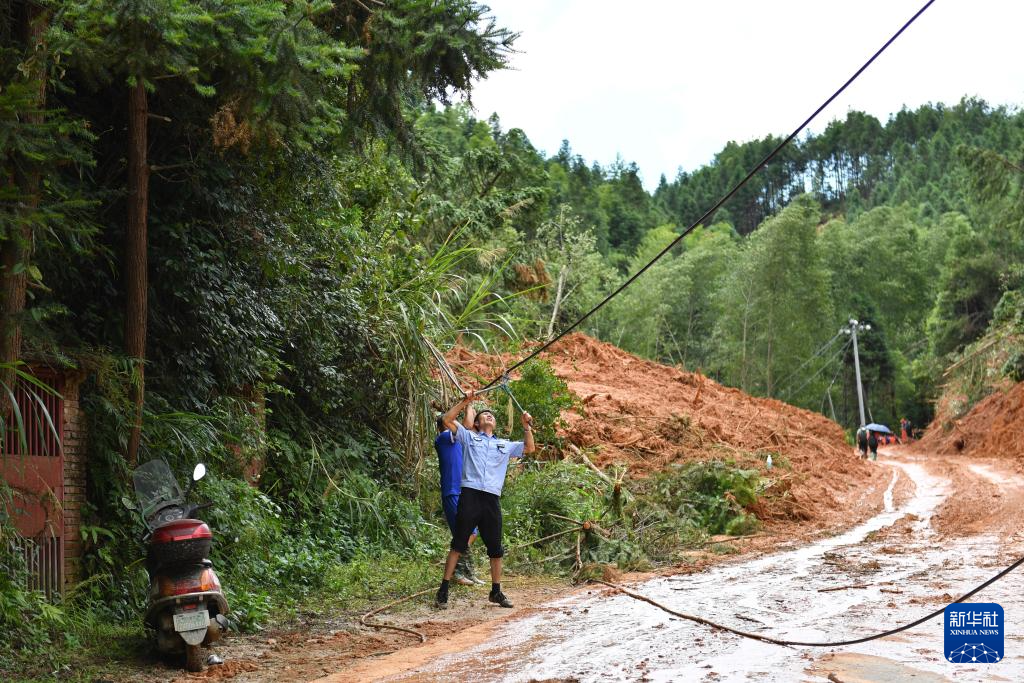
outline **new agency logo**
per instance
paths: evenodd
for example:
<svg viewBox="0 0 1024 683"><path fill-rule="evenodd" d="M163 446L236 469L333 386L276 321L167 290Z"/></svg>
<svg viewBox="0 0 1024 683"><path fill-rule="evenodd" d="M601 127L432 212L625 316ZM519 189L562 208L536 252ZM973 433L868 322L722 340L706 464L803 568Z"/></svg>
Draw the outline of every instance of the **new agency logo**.
<svg viewBox="0 0 1024 683"><path fill-rule="evenodd" d="M996 663L1004 657L1004 610L998 603L955 603L947 606L944 613L944 654L947 661L955 663Z"/></svg>

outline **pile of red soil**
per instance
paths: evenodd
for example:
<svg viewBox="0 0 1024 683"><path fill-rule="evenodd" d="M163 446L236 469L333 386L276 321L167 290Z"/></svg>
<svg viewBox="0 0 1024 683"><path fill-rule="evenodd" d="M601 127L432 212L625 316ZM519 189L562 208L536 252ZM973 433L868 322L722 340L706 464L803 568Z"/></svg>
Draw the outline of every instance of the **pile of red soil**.
<svg viewBox="0 0 1024 683"><path fill-rule="evenodd" d="M673 463L703 460L732 460L745 467L764 468L769 453L776 465L760 516L808 520L835 516L853 492L871 490L885 474L880 469L860 460L844 440L841 427L821 415L771 399L756 398L695 373L645 360L577 332L566 337L542 356L582 400L581 410L562 415L569 425L564 434L569 442L586 451L597 465L627 464L631 476L643 476L663 469ZM514 360L456 348L447 359L466 385L475 377L488 381L502 372L503 364Z"/></svg>
<svg viewBox="0 0 1024 683"><path fill-rule="evenodd" d="M999 390L977 403L964 417L954 420L948 419L941 410L917 445L920 450L947 455L960 454L977 457L1006 457L1024 460L1024 381L1006 390Z"/></svg>

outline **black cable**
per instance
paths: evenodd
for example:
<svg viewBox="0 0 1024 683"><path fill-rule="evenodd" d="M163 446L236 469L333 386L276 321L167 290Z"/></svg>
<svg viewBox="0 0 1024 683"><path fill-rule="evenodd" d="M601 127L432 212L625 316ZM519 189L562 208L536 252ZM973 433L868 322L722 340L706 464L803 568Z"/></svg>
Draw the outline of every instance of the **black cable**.
<svg viewBox="0 0 1024 683"><path fill-rule="evenodd" d="M851 76L826 100L763 159L746 174L746 176L650 261L594 307L554 337L505 370L503 374L507 374L518 368L553 345L599 310L638 278L682 240L738 192L753 176L765 166L830 104L841 94L912 24L933 4L935 0L929 0L905 23ZM489 387L500 381L501 377L497 377L486 386Z"/></svg>
<svg viewBox="0 0 1024 683"><path fill-rule="evenodd" d="M824 414L824 406L825 398L829 397L830 406L832 406L833 421L837 421L835 415L834 406L831 401L830 394L831 389L834 385L843 369L844 365L840 365L835 374L832 380L828 386L822 400L820 413Z"/></svg>
<svg viewBox="0 0 1024 683"><path fill-rule="evenodd" d="M786 398L788 399L797 394L809 384L814 379L824 371L829 365L842 357L851 344L852 340L846 343L840 350L832 355L821 368L801 384L797 389L786 393Z"/></svg>
<svg viewBox="0 0 1024 683"><path fill-rule="evenodd" d="M835 341L842 336L843 332L841 331L832 338L826 342L808 358L795 370L789 374L786 378L776 383L780 386L785 386L806 366L819 356Z"/></svg>
<svg viewBox="0 0 1024 683"><path fill-rule="evenodd" d="M833 647L859 644L886 637L915 627L943 613L946 608L944 607L914 621L892 629L860 638L840 641L824 642L791 641L743 631L716 623L706 619L673 610L651 599L617 585L593 578L594 582L606 585L634 598L648 603L672 615L732 633L744 637L768 643L787 646L822 647ZM1024 563L1024 557L1022 557L991 578L954 601L949 604L962 603Z"/></svg>
<svg viewBox="0 0 1024 683"><path fill-rule="evenodd" d="M847 645L853 645L889 636L915 627L943 613L946 607L944 607L914 621L887 631L856 639L823 643L788 641L784 644L815 647L821 647ZM964 602L982 590L1020 566L1024 563L1024 557L1021 557L1009 566L961 597L951 602L950 604L960 603Z"/></svg>
<svg viewBox="0 0 1024 683"><path fill-rule="evenodd" d="M440 352L426 338L422 338L438 366L440 371L444 374L454 387L465 397L465 392L455 377L449 365Z"/></svg>
<svg viewBox="0 0 1024 683"><path fill-rule="evenodd" d="M826 393L830 391L830 390L837 380L839 375L843 371L843 367L841 364L826 390Z"/></svg>

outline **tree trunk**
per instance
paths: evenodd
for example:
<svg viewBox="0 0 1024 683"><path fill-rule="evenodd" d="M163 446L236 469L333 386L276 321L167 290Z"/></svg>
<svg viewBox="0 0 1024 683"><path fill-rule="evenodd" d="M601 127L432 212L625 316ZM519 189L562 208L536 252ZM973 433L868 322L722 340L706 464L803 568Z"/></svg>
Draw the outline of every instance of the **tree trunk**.
<svg viewBox="0 0 1024 683"><path fill-rule="evenodd" d="M24 160L10 159L11 181L15 185L20 205L15 218L0 247L0 359L0 363L13 364L20 359L22 336L20 319L25 307L27 283L26 272L32 252L32 230L29 222L31 214L39 207L41 174L38 164ZM36 84L35 101L20 117L26 126L37 126L43 124L46 90L46 61L41 51L35 49L42 42L49 16L47 11L35 4L23 3L17 28L20 45L27 55L24 63L29 66L27 80ZM15 379L13 370L5 369L0 372L0 380L13 390Z"/></svg>
<svg viewBox="0 0 1024 683"><path fill-rule="evenodd" d="M742 332L741 339L742 349L741 362L740 385L741 389L745 392L749 391L747 384L747 360L748 354L747 343L749 322L750 304L750 296L748 291L744 290L743 294L744 298L744 309L742 321Z"/></svg>
<svg viewBox="0 0 1024 683"><path fill-rule="evenodd" d="M142 412L144 399L148 277L147 266L147 222L149 177L147 128L148 120L148 100L142 78L140 74L129 91L128 114L127 222L123 273L126 301L124 337L126 352L133 362L137 376L132 388L132 398L134 406L133 422L127 445L126 459L133 467L137 462L141 434Z"/></svg>
<svg viewBox="0 0 1024 683"><path fill-rule="evenodd" d="M558 280L555 299L551 316L545 338L550 339L553 335L554 326L562 303L564 284L568 269L568 265L563 265L560 270Z"/></svg>
<svg viewBox="0 0 1024 683"><path fill-rule="evenodd" d="M13 365L20 357L22 337L20 318L24 310L26 297L26 271L15 272L15 267L19 265L24 266L30 254L31 233L26 226L16 228L6 235L0 253L0 267L2 271L0 282L2 289L2 310L0 314L2 322L2 334L0 340L0 363L6 364L0 371L0 381L13 391L16 378Z"/></svg>

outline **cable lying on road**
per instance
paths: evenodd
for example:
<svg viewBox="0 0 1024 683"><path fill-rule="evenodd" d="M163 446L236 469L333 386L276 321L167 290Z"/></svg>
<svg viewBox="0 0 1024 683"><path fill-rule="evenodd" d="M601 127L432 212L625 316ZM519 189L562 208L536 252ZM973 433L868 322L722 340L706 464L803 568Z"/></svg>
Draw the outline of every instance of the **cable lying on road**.
<svg viewBox="0 0 1024 683"><path fill-rule="evenodd" d="M944 607L914 621L886 631L855 639L821 642L786 640L740 630L714 622L705 618L676 611L650 598L619 585L598 579L591 579L593 583L602 584L629 597L649 604L676 617L721 630L746 638L780 646L831 647L854 645L886 637L915 627L944 613ZM420 596L432 592L435 588L427 588L377 608L363 615L359 621L363 626L380 629L390 629L419 637L421 643L426 641L426 635L413 629L387 624L370 622L369 619L375 615ZM989 579L949 604L962 603L1024 564L1024 557L1022 557Z"/></svg>
<svg viewBox="0 0 1024 683"><path fill-rule="evenodd" d="M360 624L366 627L381 629L389 629L413 635L419 638L421 643L425 643L427 639L426 635L413 629L382 623L369 622L368 620L375 615L420 596L432 592L435 588L428 588L409 595L375 609L365 614L360 617Z"/></svg>
<svg viewBox="0 0 1024 683"><path fill-rule="evenodd" d="M665 606L652 599L616 584L593 578L594 583L602 584L637 600L645 602L677 617L731 633L743 637L767 643L786 646L821 647L834 647L858 644L882 638L913 628L944 613L944 607L914 621L890 630L856 639L826 642L814 642L785 640L743 631L716 623L700 617L679 612ZM1024 563L1023 556L1009 566L958 599L951 601L950 605L963 602L1006 575Z"/></svg>

